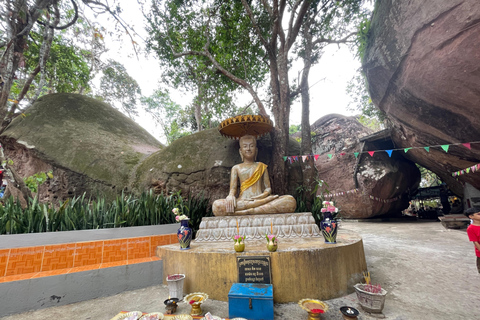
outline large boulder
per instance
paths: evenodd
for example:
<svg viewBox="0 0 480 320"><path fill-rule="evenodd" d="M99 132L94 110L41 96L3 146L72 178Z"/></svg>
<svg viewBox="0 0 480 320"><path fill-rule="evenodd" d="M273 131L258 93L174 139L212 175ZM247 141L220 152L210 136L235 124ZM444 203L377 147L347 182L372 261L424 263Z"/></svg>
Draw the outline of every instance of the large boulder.
<svg viewBox="0 0 480 320"><path fill-rule="evenodd" d="M393 126L392 136L397 146L402 148L413 147L405 156L440 176L458 196L463 194L462 182L467 182L480 190L480 174L465 174L457 180L453 178L451 173L472 166L480 161L480 144L472 144L470 150L461 144L468 142L476 142L480 140L480 119L477 115L480 111L480 92L478 88L480 81L480 53L478 46L480 39L480 6L477 0L426 1L422 0L404 1L383 0L377 1L370 29L363 65L373 103L385 112ZM450 145L447 153L439 146ZM434 146L427 152L423 146Z"/></svg>
<svg viewBox="0 0 480 320"><path fill-rule="evenodd" d="M4 148L6 157L13 160L14 167L21 177L27 177L39 172L52 170L54 178L41 185L38 195L41 201L57 202L85 192L89 195L100 193L111 196L128 187L133 169L146 157L162 148L162 144L132 120L110 106L97 100L77 94L50 94L42 97L24 112L25 117L17 117L0 136L0 142Z"/></svg>
<svg viewBox="0 0 480 320"><path fill-rule="evenodd" d="M140 164L136 170L134 182L132 188L139 191L154 188L156 193L181 191L186 195L202 195L211 201L227 197L229 190L231 168L236 164L241 163L238 141L225 138L219 133L218 129L209 129L176 140L166 147L152 155ZM257 140L258 151L257 161L263 162L267 165L271 164L272 148L271 141L269 135ZM302 181L301 172L298 165L290 166L289 175L289 194L294 194L296 188ZM297 154L301 151L299 144L294 140L290 138L289 149L290 154Z"/></svg>
<svg viewBox="0 0 480 320"><path fill-rule="evenodd" d="M315 134L315 140L312 151L319 156L315 164L317 168L319 178L327 184L318 190L318 194L323 194L327 200L334 200L336 205L340 208L344 218L368 218L388 214L392 215L408 207L409 192L417 189L420 181L420 174L416 165L399 154L393 154L390 158L386 152L378 152L370 156L367 151L376 150L387 150L393 148L392 142L386 130L375 134L352 117L347 117L340 115L332 114L323 117L312 125L312 130Z"/></svg>

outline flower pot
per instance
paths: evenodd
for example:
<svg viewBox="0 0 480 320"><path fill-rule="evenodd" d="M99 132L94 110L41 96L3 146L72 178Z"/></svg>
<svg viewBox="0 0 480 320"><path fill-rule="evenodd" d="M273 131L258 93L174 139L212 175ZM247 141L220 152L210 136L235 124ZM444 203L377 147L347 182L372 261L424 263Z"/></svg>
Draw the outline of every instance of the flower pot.
<svg viewBox="0 0 480 320"><path fill-rule="evenodd" d="M384 307L385 300L387 291L382 288L379 293L374 293L365 291L365 284L355 284L354 287L356 291L357 298L360 304L365 311L372 313L381 313Z"/></svg>
<svg viewBox="0 0 480 320"><path fill-rule="evenodd" d="M277 242L275 241L269 241L267 244L267 250L270 252L275 252L277 249Z"/></svg>
<svg viewBox="0 0 480 320"><path fill-rule="evenodd" d="M169 275L166 279L169 290L169 295L171 299L175 298L180 300L183 299L183 288L185 276L184 274L177 274L173 275Z"/></svg>
<svg viewBox="0 0 480 320"><path fill-rule="evenodd" d="M245 248L245 244L242 240L242 242L235 242L234 247L235 251L238 252L243 252Z"/></svg>
<svg viewBox="0 0 480 320"><path fill-rule="evenodd" d="M177 236L180 246L180 250L185 250L190 249L190 243L192 239L193 232L191 228L188 225L188 223L189 219L185 219L180 221L181 225L179 229L177 231Z"/></svg>
<svg viewBox="0 0 480 320"><path fill-rule="evenodd" d="M332 220L331 218L331 214L329 215L325 214L325 219L321 221L320 225L322 233L324 237L325 241L325 243L334 244L336 243L337 232L338 228L338 224L336 220Z"/></svg>

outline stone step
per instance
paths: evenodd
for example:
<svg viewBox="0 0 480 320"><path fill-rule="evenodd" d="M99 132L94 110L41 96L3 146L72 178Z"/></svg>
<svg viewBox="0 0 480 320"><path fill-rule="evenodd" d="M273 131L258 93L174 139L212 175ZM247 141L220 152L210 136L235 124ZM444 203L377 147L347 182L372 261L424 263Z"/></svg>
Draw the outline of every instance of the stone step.
<svg viewBox="0 0 480 320"><path fill-rule="evenodd" d="M231 241L236 234L245 235L247 240L258 239L265 239L266 234L270 234L273 227L273 233L279 238L300 238L321 237L320 230L316 224L311 212L304 212L300 213L273 214L253 215L235 216L205 217L203 218L196 236L195 242L220 241ZM239 230L237 233L237 222Z"/></svg>

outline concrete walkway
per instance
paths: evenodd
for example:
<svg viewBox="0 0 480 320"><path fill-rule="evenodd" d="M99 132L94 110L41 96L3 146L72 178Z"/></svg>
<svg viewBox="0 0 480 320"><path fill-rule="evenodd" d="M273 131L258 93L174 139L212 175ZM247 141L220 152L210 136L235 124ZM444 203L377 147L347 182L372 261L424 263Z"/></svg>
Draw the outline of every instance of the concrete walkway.
<svg viewBox="0 0 480 320"><path fill-rule="evenodd" d="M480 275L476 270L474 247L468 240L465 230L446 230L439 222L419 221L391 222L366 222L346 221L341 223L341 228L350 229L360 234L363 238L367 264L374 284L381 284L388 292L384 310L384 319L439 320L463 320L480 319L480 304L478 297L480 290ZM168 289L164 286L156 286L128 292L109 297L86 301L69 305L28 312L1 318L3 320L14 320L27 319L32 320L55 319L102 319L109 320L122 310L150 312L158 311L164 312L163 300L168 297ZM344 297L326 301L331 309L321 317L325 320L342 319L338 307L346 305L356 307L361 313L359 319L370 320L375 318L363 312L358 304L355 292ZM275 304L275 319L306 320L308 315L295 303ZM228 302L208 300L202 309L220 317L228 317ZM181 302L176 314L189 313L190 307Z"/></svg>

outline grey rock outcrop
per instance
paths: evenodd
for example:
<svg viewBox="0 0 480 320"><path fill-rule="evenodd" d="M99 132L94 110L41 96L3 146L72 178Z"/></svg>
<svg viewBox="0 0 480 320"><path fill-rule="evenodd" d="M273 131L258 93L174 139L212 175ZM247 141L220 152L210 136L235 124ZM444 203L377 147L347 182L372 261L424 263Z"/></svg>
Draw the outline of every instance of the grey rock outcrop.
<svg viewBox="0 0 480 320"><path fill-rule="evenodd" d="M360 124L355 118L332 114L319 119L312 127L316 135L313 148L314 154L319 154L316 164L319 178L325 181L327 186L319 190L318 194L334 194L342 192L346 194L334 196L333 199L339 208L344 218L368 218L385 214L399 212L408 206L408 192L417 188L420 181L420 174L414 163L397 154L389 157L386 152L376 152L373 157L366 152L370 150L384 150L392 148L390 139L388 135L376 135L369 129ZM371 200L371 196L384 200L388 201ZM355 189L359 191L348 193L344 192ZM355 158L355 152L360 154ZM326 200L332 200L328 196Z"/></svg>
<svg viewBox="0 0 480 320"><path fill-rule="evenodd" d="M221 136L217 129L208 129L173 141L170 145L150 156L137 167L132 188L139 191L154 188L156 193L181 191L186 194L202 195L212 201L217 199L224 198L228 195L229 189L231 168L236 164L241 163L238 141L225 138ZM269 165L271 161L272 148L270 139L268 135L256 141L259 150L257 160ZM289 172L289 194L293 194L296 188L301 182L301 171L298 165L294 165ZM289 149L294 155L299 153L299 144L294 140L290 138Z"/></svg>
<svg viewBox="0 0 480 320"><path fill-rule="evenodd" d="M52 171L54 177L39 187L38 196L41 201L57 203L85 192L89 195L95 195L99 192L111 197L130 185L130 177L134 168L146 157L164 146L139 125L110 106L92 98L76 94L50 94L42 97L24 112L26 116L16 118L0 136L0 141L5 151L5 156L13 160L15 169L21 177L27 177L39 172Z"/></svg>
<svg viewBox="0 0 480 320"><path fill-rule="evenodd" d="M418 147L409 151L405 156L440 176L457 195L463 195L462 182L467 182L480 190L480 175L476 174L463 175L457 180L452 177L451 173L471 166L480 162L480 144L472 144L471 151L460 143L480 141L480 119L478 115L480 108L480 92L478 88L480 81L480 53L478 45L480 41L480 6L477 0L425 1L420 0L408 1L381 0L377 2L371 25L363 66L368 81L370 94L375 105L385 112L392 124L392 137L398 147ZM446 153L439 145L451 145ZM433 146L428 153L424 146Z"/></svg>

